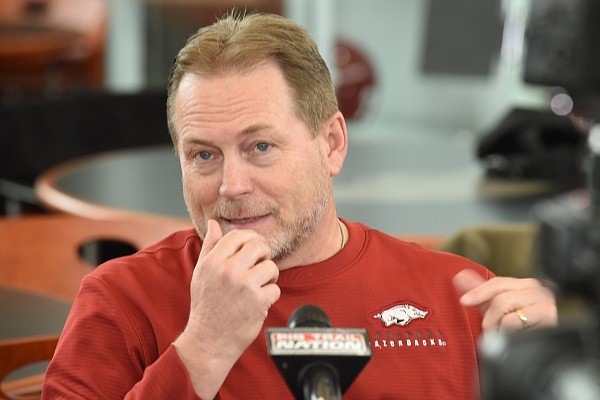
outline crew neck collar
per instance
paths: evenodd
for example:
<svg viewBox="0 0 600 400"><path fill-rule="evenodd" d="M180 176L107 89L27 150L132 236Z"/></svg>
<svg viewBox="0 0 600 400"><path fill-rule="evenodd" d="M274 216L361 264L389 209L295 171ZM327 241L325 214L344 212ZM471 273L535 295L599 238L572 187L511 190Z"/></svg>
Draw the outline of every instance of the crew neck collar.
<svg viewBox="0 0 600 400"><path fill-rule="evenodd" d="M364 248L366 234L361 224L351 223L344 219L340 220L347 226L349 234L348 240L343 248L331 257L318 263L294 267L281 271L277 283L281 286L288 286L310 284L324 280L334 276L351 267L362 252Z"/></svg>

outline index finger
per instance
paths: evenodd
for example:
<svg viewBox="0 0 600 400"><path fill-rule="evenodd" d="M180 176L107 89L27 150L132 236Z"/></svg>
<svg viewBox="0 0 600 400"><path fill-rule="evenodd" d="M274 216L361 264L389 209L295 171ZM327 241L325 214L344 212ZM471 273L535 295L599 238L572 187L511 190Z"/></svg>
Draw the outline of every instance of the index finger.
<svg viewBox="0 0 600 400"><path fill-rule="evenodd" d="M468 306L480 306L492 300L500 294L511 291L516 291L530 288L540 286L539 282L535 279L529 278L499 277L495 277L484 282L466 292L461 298L461 304Z"/></svg>

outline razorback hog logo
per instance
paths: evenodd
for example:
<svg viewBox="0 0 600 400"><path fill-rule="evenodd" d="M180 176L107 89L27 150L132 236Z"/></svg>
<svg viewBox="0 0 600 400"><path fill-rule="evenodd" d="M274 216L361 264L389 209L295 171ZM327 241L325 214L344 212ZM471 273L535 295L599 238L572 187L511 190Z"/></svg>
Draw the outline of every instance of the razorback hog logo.
<svg viewBox="0 0 600 400"><path fill-rule="evenodd" d="M405 326L410 323L413 319L424 318L427 316L428 312L418 308L409 304L400 304L402 305L397 305L385 310L380 313L373 315L373 318L377 318L382 320L386 327L394 324L402 326Z"/></svg>

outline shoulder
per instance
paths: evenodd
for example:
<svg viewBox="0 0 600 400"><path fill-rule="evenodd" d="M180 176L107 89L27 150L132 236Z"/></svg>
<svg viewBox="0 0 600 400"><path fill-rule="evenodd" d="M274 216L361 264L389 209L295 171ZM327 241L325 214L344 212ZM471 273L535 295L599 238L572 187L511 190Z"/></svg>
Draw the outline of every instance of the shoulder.
<svg viewBox="0 0 600 400"><path fill-rule="evenodd" d="M359 224L365 232L365 251L369 257L383 261L389 260L397 265L411 266L415 269L420 269L429 273L439 273L443 275L453 275L466 268L472 269L479 273L486 279L493 277L493 273L483 266L471 260L459 255L445 251L430 248L414 241L403 240L403 239L360 224Z"/></svg>
<svg viewBox="0 0 600 400"><path fill-rule="evenodd" d="M193 228L175 232L154 244L131 255L112 259L98 266L89 276L108 282L117 282L130 280L143 281L149 281L154 277L158 279L166 273L175 276L190 275L196 262L202 242Z"/></svg>

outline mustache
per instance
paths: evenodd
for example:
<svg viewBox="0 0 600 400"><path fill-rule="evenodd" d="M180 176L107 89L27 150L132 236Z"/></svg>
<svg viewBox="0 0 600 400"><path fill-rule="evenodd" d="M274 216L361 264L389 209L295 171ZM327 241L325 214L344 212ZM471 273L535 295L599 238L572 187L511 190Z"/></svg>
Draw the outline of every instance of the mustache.
<svg viewBox="0 0 600 400"><path fill-rule="evenodd" d="M264 203L255 203L257 202L250 203L238 200L230 200L217 204L212 213L212 217L218 219L234 219L254 217L270 214L276 214L276 209Z"/></svg>

